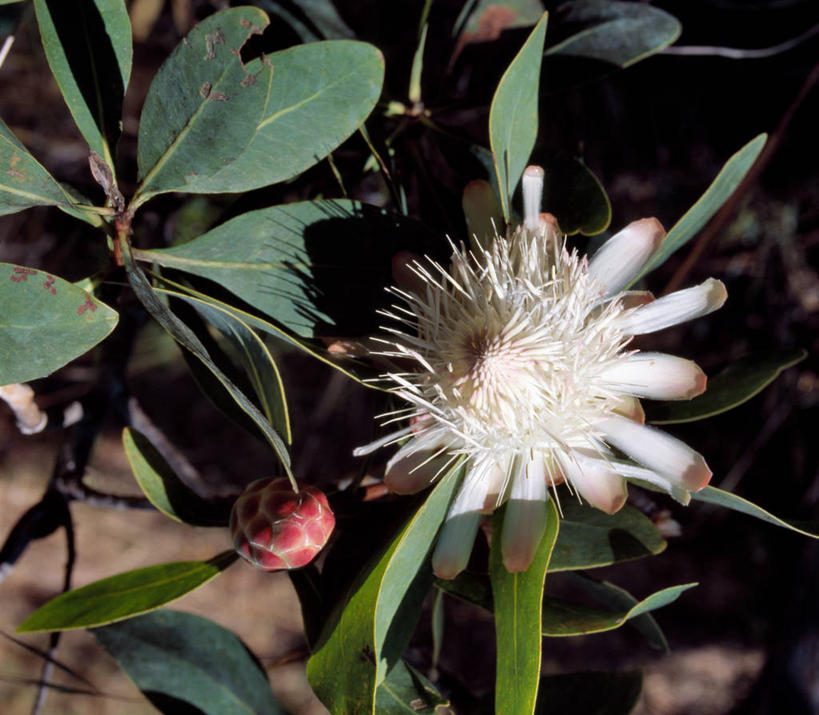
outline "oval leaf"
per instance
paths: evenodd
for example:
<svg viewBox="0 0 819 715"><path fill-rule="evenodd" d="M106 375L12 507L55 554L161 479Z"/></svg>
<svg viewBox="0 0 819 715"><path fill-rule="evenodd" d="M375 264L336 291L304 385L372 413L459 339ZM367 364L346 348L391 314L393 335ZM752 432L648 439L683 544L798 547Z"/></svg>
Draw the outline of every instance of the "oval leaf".
<svg viewBox="0 0 819 715"><path fill-rule="evenodd" d="M45 54L66 103L79 129L92 151L100 155L112 170L114 165L112 154L120 134L122 101L129 81L133 53L130 20L124 3L120 0L33 0Z"/></svg>
<svg viewBox="0 0 819 715"><path fill-rule="evenodd" d="M398 660L404 644L391 643L390 628L397 627L408 640L407 624L413 626L420 611L422 599L417 602L413 618L401 607L407 593L419 577L431 584L428 555L463 471L455 466L434 488L425 502L404 525L396 537L359 577L328 619L307 666L307 675L312 688L328 709L334 712L374 712L377 687L384 681L388 671Z"/></svg>
<svg viewBox="0 0 819 715"><path fill-rule="evenodd" d="M172 610L162 610L93 630L95 637L152 703L165 712L162 703L172 698L178 711L180 701L210 715L230 713L253 715L277 715L284 712L275 700L264 670L236 635L206 618Z"/></svg>
<svg viewBox="0 0 819 715"><path fill-rule="evenodd" d="M736 511L813 538L819 538L819 524L814 523L808 524L792 521L787 521L773 515L749 501L732 493L713 487L707 486L698 492L691 492L692 499L727 508Z"/></svg>
<svg viewBox="0 0 819 715"><path fill-rule="evenodd" d="M505 72L500 81L491 103L489 121L490 146L493 155L500 192L501 206L507 222L511 217L510 201L528 160L536 140L538 128L538 102L541 65L548 13L544 13L521 49Z"/></svg>
<svg viewBox="0 0 819 715"><path fill-rule="evenodd" d="M32 614L18 627L17 632L60 631L105 625L151 611L178 599L214 578L239 557L233 550L221 553L209 561L175 562L151 566L112 576L62 594L51 600Z"/></svg>
<svg viewBox="0 0 819 715"><path fill-rule="evenodd" d="M44 205L53 205L70 214L96 225L102 224L99 216L90 216L73 206L76 202L35 158L26 149L4 123L0 121L0 185L0 216L17 212L33 206Z"/></svg>
<svg viewBox="0 0 819 715"><path fill-rule="evenodd" d="M298 336L311 337L317 332L332 335L354 336L376 331L380 322L373 307L390 302L383 289L392 282L391 259L398 250L407 249L421 254L439 251L444 242L437 243L423 225L372 206L344 199L297 203L249 212L232 219L188 243L167 249L138 252L140 258L211 280L228 290L254 309L270 317Z"/></svg>
<svg viewBox="0 0 819 715"><path fill-rule="evenodd" d="M659 553L667 546L653 523L638 510L627 505L615 514L609 515L588 505L578 503L577 499L569 496L561 502L563 517L558 538L549 567L550 571L561 571L594 568Z"/></svg>
<svg viewBox="0 0 819 715"><path fill-rule="evenodd" d="M86 352L109 335L117 324L118 314L88 293L62 279L36 269L0 262L0 301L3 307L0 313L0 384L24 382L47 376L67 363Z"/></svg>
<svg viewBox="0 0 819 715"><path fill-rule="evenodd" d="M501 540L505 509L497 510L493 517L492 541L489 560L489 569L494 607L497 653L495 702L497 712L534 713L540 676L543 589L546 573L558 534L560 520L554 503L551 499L547 505L546 529L530 566L525 572L509 573L502 563Z"/></svg>
<svg viewBox="0 0 819 715"><path fill-rule="evenodd" d="M659 248L648 262L641 272L630 284L631 286L641 278L664 263L669 257L698 233L727 200L738 186L749 170L764 147L767 138L767 134L760 134L731 157L705 192L698 200L669 231Z"/></svg>
<svg viewBox="0 0 819 715"><path fill-rule="evenodd" d="M384 72L384 60L379 50L367 43L348 40L336 40L301 45L269 55L266 60L272 67L274 75L269 97L250 141L233 161L216 174L199 177L184 189L196 193L237 192L258 188L296 176L328 155L353 133L371 112L380 96Z"/></svg>
<svg viewBox="0 0 819 715"><path fill-rule="evenodd" d="M674 42L680 35L682 27L677 19L661 9L639 2L623 2L608 0L575 0L564 5L559 9L561 24L578 25L584 28L556 45L547 49L547 54L561 54L577 56L598 60L625 68L660 51Z"/></svg>
<svg viewBox="0 0 819 715"><path fill-rule="evenodd" d="M753 397L765 388L784 370L802 361L808 355L805 350L788 349L775 352L767 356L751 356L734 362L713 378L709 378L706 392L688 401L657 403L645 402L647 421L653 424L669 424L690 422L717 415L737 407Z"/></svg>
<svg viewBox="0 0 819 715"><path fill-rule="evenodd" d="M228 526L230 505L216 504L206 501L181 481L163 457L143 434L126 427L123 431L123 442L125 453L135 478L148 499L158 510L174 520L198 526Z"/></svg>
<svg viewBox="0 0 819 715"><path fill-rule="evenodd" d="M237 7L214 13L196 26L176 48L160 69L149 90L140 120L137 157L141 183L133 202L134 209L154 194L172 191L196 191L196 185L221 171L248 147L256 132L270 91L272 69L269 64L256 61L252 68L242 64L240 50L251 35L261 33L269 22L265 13L254 7Z"/></svg>

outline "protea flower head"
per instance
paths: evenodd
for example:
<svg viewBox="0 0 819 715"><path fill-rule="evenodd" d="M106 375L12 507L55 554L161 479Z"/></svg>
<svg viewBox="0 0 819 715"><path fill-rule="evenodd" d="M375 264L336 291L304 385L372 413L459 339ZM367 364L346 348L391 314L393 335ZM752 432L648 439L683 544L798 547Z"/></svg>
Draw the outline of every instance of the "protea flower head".
<svg viewBox="0 0 819 715"><path fill-rule="evenodd" d="M710 481L711 473L702 456L674 437L646 425L639 399L686 400L704 391L707 377L695 363L677 356L634 349L632 336L649 333L710 313L725 303L724 284L713 279L655 300L649 292L624 290L658 248L666 232L655 218L635 221L609 239L590 260L569 249L552 216L539 213L544 171L530 166L523 175L524 225L471 251L454 245L449 269L427 258L410 263L413 279L390 291L401 301L385 314L394 321L378 355L413 370L396 369L382 376L392 392L410 405L387 416L387 423L407 421L407 425L356 453L404 441L386 466L385 482L394 493L412 493L423 489L459 459L465 460L465 476L449 510L432 557L436 575L451 579L466 566L481 516L507 501L502 546L503 563L510 572L528 569L545 527L548 490L563 482L580 498L609 514L621 509L627 497L625 478L635 478L662 488L683 504Z"/></svg>
<svg viewBox="0 0 819 715"><path fill-rule="evenodd" d="M335 524L334 516L324 493L316 487L301 484L298 493L294 491L288 478L261 478L250 484L235 502L231 513L230 526L234 547L241 556L259 569L267 571L298 568L306 565L318 554L328 541Z"/></svg>

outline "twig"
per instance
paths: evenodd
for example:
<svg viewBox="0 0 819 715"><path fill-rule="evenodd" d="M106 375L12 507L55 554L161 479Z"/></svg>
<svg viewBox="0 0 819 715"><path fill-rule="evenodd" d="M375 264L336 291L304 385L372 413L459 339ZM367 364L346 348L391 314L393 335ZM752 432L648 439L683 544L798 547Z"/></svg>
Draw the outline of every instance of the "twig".
<svg viewBox="0 0 819 715"><path fill-rule="evenodd" d="M753 165L735 190L723 205L699 237L687 257L674 273L663 291L663 295L673 292L682 284L713 238L721 232L734 213L739 203L757 179L759 175L775 154L788 127L796 112L819 78L819 63L817 63L808 75L800 90L782 117L778 125Z"/></svg>
<svg viewBox="0 0 819 715"><path fill-rule="evenodd" d="M661 54L685 56L716 56L739 60L748 59L761 59L784 53L804 42L819 33L819 23L799 36L770 47L757 49L751 49L731 48L715 46L674 46L668 47L661 51Z"/></svg>

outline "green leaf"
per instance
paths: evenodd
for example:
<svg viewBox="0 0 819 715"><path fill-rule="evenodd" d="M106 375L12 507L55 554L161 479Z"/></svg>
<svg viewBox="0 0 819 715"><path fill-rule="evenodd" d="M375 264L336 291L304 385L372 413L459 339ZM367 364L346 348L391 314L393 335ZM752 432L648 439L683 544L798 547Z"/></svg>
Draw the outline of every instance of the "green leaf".
<svg viewBox="0 0 819 715"><path fill-rule="evenodd" d="M207 561L174 562L156 565L127 572L103 579L62 594L48 602L23 621L16 632L60 631L105 625L151 611L178 599L211 580L234 562L239 556L232 550L226 551Z"/></svg>
<svg viewBox="0 0 819 715"><path fill-rule="evenodd" d="M432 683L417 670L401 659L391 670L384 681L379 685L376 694L375 712L379 715L397 715L419 713L435 713L438 706L449 706L448 700L441 695Z"/></svg>
<svg viewBox="0 0 819 715"><path fill-rule="evenodd" d="M327 353L304 342L295 339L276 325L201 293L182 285L174 283L163 276L159 279L165 284L174 286L180 290L157 288L156 292L187 302L195 308L212 306L235 317L253 329L271 335L286 348L295 348L304 352L311 357L341 372L352 379L367 387L372 387L372 383L367 383L352 370L354 366L334 361ZM224 410L223 406L217 402L217 407ZM368 372L368 376L372 376L372 372Z"/></svg>
<svg viewBox="0 0 819 715"><path fill-rule="evenodd" d="M236 386L214 362L204 345L190 328L184 323L166 306L162 302L139 267L134 262L130 247L126 245L124 252L126 270L130 284L139 300L154 319L182 346L205 365L232 397L236 403L253 421L273 449L295 487L295 481L292 475L288 450L286 444L267 419L244 393Z"/></svg>
<svg viewBox="0 0 819 715"><path fill-rule="evenodd" d="M420 223L365 204L342 199L290 204L249 212L235 217L189 243L167 249L137 252L138 258L209 279L231 292L255 310L268 316L298 336L311 337L317 332L332 335L354 336L375 332L381 321L374 308L390 303L383 287L392 283L391 258L398 250L407 249L423 254L443 246Z"/></svg>
<svg viewBox="0 0 819 715"><path fill-rule="evenodd" d="M561 230L567 234L575 234L579 232L587 236L603 232L608 226L611 219L611 206L607 195L601 183L582 161L566 152L555 150L544 150L537 153L534 162L540 164L545 170L543 207L557 218Z"/></svg>
<svg viewBox="0 0 819 715"><path fill-rule="evenodd" d="M291 430L283 383L274 359L262 339L251 329L249 325L230 312L212 304L198 303L195 307L202 317L223 334L232 345L257 397L263 413L276 432L281 435L289 445L292 441Z"/></svg>
<svg viewBox="0 0 819 715"><path fill-rule="evenodd" d="M706 392L688 401L681 401L657 403L645 402L647 421L653 424L669 424L691 422L720 414L739 406L759 393L768 385L784 370L800 362L808 355L804 349L784 349L762 356L750 356L734 362L713 378L709 378Z"/></svg>
<svg viewBox="0 0 819 715"><path fill-rule="evenodd" d="M366 43L348 40L333 40L302 45L266 56L264 73L271 67L275 77L264 104L249 136L243 134L240 149L214 170L201 171L194 177L190 176L180 190L195 193L239 192L254 189L293 177L321 160L352 134L370 113L378 99L383 81L384 59L375 47ZM248 64L247 71L259 71L260 63Z"/></svg>
<svg viewBox="0 0 819 715"><path fill-rule="evenodd" d="M610 611L627 611L639 603L638 599L626 590L612 583L593 578L584 572L569 572L564 576L588 594L605 608ZM652 646L658 650L669 651L668 643L659 625L650 613L643 613L628 621L629 626L640 632Z"/></svg>
<svg viewBox="0 0 819 715"><path fill-rule="evenodd" d="M557 539L560 522L555 503L551 499L547 506L548 511L546 529L530 566L525 572L511 573L504 568L501 552L501 538L505 509L497 510L493 517L492 541L489 560L489 569L494 605L497 652L495 701L496 711L522 714L534 712L540 676L543 587L548 565Z"/></svg>
<svg viewBox="0 0 819 715"><path fill-rule="evenodd" d="M398 661L403 644L395 642L408 637L407 624L413 625L421 606L420 601L416 605L417 612L408 615L402 603L415 582L431 583L428 555L462 474L462 467L456 466L447 473L432 491L426 501L403 526L387 548L359 576L331 615L307 665L307 675L312 688L328 709L334 712L374 712L376 691L393 665ZM396 639L392 630L400 630L402 638Z"/></svg>
<svg viewBox="0 0 819 715"><path fill-rule="evenodd" d="M548 14L544 13L523 46L505 72L500 81L491 104L489 120L490 147L492 151L500 190L501 204L505 218L509 222L511 214L510 201L535 144L538 130L538 102L541 64Z"/></svg>
<svg viewBox="0 0 819 715"><path fill-rule="evenodd" d="M297 6L277 0L259 0L259 4L265 11L280 17L289 24L304 43L310 43L325 39L331 39L354 38L354 33L344 22L331 0L300 0Z"/></svg>
<svg viewBox="0 0 819 715"><path fill-rule="evenodd" d="M676 18L663 10L640 2L622 2L610 0L573 0L560 7L561 25L578 26L584 28L557 44L547 49L546 54L560 54L578 56L602 61L625 68L660 51L674 42L681 35L682 26Z"/></svg>
<svg viewBox="0 0 819 715"><path fill-rule="evenodd" d="M0 120L0 166L4 167L0 177L0 216L17 212L33 206L46 205L56 206L67 213L95 225L101 225L101 219L97 216L90 216L75 207L76 201L27 150L4 123Z"/></svg>
<svg viewBox="0 0 819 715"><path fill-rule="evenodd" d="M94 629L93 634L147 698L161 711L170 712L166 706L173 704L176 712L180 712L180 703L185 703L209 715L239 714L256 715L277 715L285 712L275 700L265 672L243 643L235 634L206 618L173 610L161 610L116 624Z"/></svg>
<svg viewBox="0 0 819 715"><path fill-rule="evenodd" d="M705 192L697 201L669 231L659 248L636 278L632 281L630 286L661 265L674 253L698 233L727 200L738 186L752 166L765 145L767 134L760 134L731 157Z"/></svg>
<svg viewBox="0 0 819 715"><path fill-rule="evenodd" d="M198 185L217 174L247 149L255 135L270 92L273 70L269 63L256 61L252 67L243 65L239 52L252 35L261 33L269 22L265 13L254 7L239 7L224 10L213 14L194 27L163 64L150 87L140 120L137 157L141 184L132 204L134 209L153 195L171 191L198 192ZM220 184L208 191L228 191L231 187ZM275 163L269 154L265 160Z"/></svg>
<svg viewBox="0 0 819 715"><path fill-rule="evenodd" d="M133 50L129 17L123 0L33 0L46 57L66 103L79 129L92 151L100 155L113 172L114 164L112 155L120 134L122 102L130 77Z"/></svg>
<svg viewBox="0 0 819 715"><path fill-rule="evenodd" d="M667 546L653 523L638 510L627 505L615 514L609 515L588 505L579 503L577 499L563 492L564 497L561 503L563 516L559 535L549 567L550 571L561 571L594 568L659 553Z"/></svg>
<svg viewBox="0 0 819 715"><path fill-rule="evenodd" d="M118 314L88 293L62 279L42 271L6 263L0 263L0 375L0 385L24 382L47 376L89 350L111 333L118 321Z"/></svg>
<svg viewBox="0 0 819 715"><path fill-rule="evenodd" d="M715 487L707 486L698 492L691 492L692 499L727 508L793 531L812 538L819 538L819 524L783 520L771 514L760 507L741 497Z"/></svg>
<svg viewBox="0 0 819 715"><path fill-rule="evenodd" d="M123 442L125 453L135 478L148 499L156 508L167 516L177 521L199 526L228 526L230 508L220 504L215 504L205 500L183 483L161 455L145 436L133 429L125 428L123 432Z"/></svg>
<svg viewBox="0 0 819 715"><path fill-rule="evenodd" d="M588 672L564 674L546 676L541 679L536 715L627 715L633 711L639 699L642 688L642 675L640 671L619 672Z"/></svg>
<svg viewBox="0 0 819 715"><path fill-rule="evenodd" d="M628 604L627 608L620 608L615 611L589 607L554 598L544 598L543 617L543 636L560 637L597 633L613 630L618 628L630 620L672 603L685 591L697 585L693 582L660 590L640 601L632 598L633 604Z"/></svg>

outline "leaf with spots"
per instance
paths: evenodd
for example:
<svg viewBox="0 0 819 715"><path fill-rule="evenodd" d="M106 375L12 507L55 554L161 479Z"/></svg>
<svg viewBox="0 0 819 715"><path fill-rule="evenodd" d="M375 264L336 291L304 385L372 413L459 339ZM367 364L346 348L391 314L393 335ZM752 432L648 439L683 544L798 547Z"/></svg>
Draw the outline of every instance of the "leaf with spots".
<svg viewBox="0 0 819 715"><path fill-rule="evenodd" d="M137 158L141 183L133 203L134 208L156 194L174 191L199 191L197 185L217 174L244 152L255 135L268 99L273 73L270 63L257 61L252 71L242 63L240 51L251 36L262 32L269 22L265 13L254 7L239 7L217 12L196 26L176 48L160 69L149 90L140 121Z"/></svg>
<svg viewBox="0 0 819 715"><path fill-rule="evenodd" d="M57 206L65 212L83 219L95 225L102 223L99 217L85 214L75 207L76 201L27 150L4 123L0 120L0 216L17 212L34 206L49 205Z"/></svg>
<svg viewBox="0 0 819 715"><path fill-rule="evenodd" d="M347 40L337 40L301 45L268 55L267 60L273 69L274 78L263 116L245 150L233 161L217 173L190 183L186 190L195 193L248 191L296 176L328 155L353 133L369 115L380 96L384 73L384 60L379 50L367 43ZM261 65L257 62L248 65L248 71L256 72Z"/></svg>
<svg viewBox="0 0 819 715"><path fill-rule="evenodd" d="M18 383L45 377L89 350L106 337L114 328L118 319L117 313L85 291L62 279L36 269L0 262L0 373L0 384Z"/></svg>

